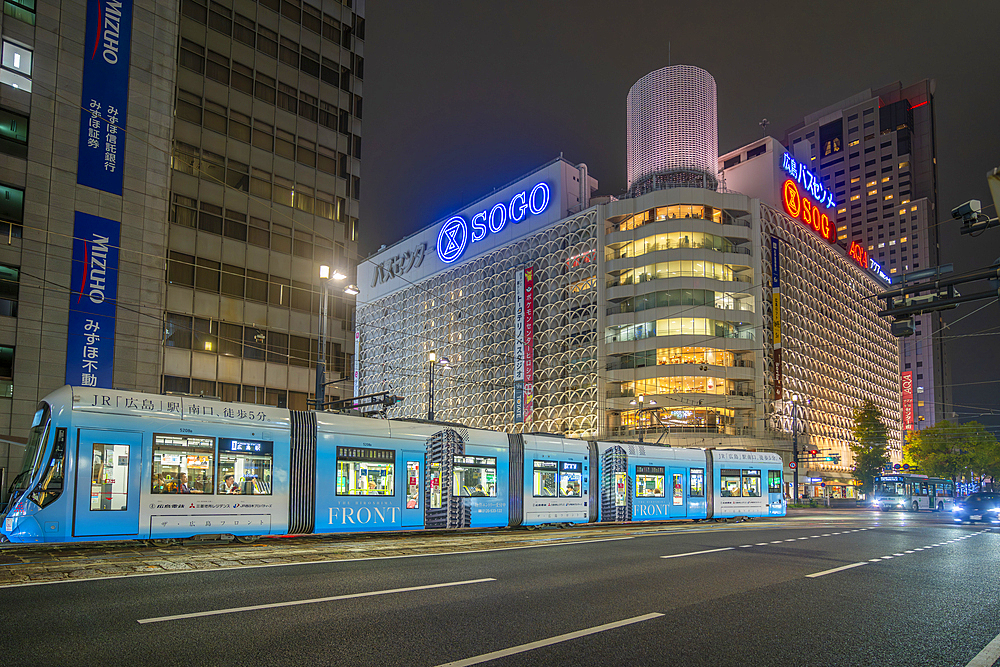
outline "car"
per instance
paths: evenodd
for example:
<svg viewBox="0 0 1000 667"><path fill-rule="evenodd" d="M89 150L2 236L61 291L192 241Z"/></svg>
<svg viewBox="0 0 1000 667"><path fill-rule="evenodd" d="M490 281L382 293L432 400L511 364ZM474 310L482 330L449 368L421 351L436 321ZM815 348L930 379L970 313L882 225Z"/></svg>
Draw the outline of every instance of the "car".
<svg viewBox="0 0 1000 667"><path fill-rule="evenodd" d="M988 492L978 492L970 495L964 499L955 503L953 511L953 518L955 522L960 523L967 521L971 523L978 521L994 523L1000 523L1000 493Z"/></svg>

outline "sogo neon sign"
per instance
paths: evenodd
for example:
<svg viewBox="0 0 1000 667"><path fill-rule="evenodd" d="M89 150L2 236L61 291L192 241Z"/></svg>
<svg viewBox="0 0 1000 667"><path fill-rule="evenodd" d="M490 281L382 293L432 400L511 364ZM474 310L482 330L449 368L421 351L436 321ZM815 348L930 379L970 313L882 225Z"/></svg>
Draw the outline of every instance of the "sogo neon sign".
<svg viewBox="0 0 1000 667"><path fill-rule="evenodd" d="M488 233L500 233L508 221L516 224L527 218L529 214L538 215L546 210L551 200L550 188L545 182L539 182L529 191L525 190L515 194L508 204L498 203L488 210L481 211L471 218L471 225L461 216L453 216L442 225L437 238L437 255L443 263L451 263L459 259L469 244L486 238Z"/></svg>
<svg viewBox="0 0 1000 667"><path fill-rule="evenodd" d="M782 168L791 177L784 182L782 188L782 201L788 214L810 227L829 243L837 243L836 224L819 208L831 209L836 206L833 196L822 184L821 180L804 166L796 161L789 153L784 153L782 161ZM805 194L809 195L818 205L806 198ZM805 193L800 192L800 184Z"/></svg>

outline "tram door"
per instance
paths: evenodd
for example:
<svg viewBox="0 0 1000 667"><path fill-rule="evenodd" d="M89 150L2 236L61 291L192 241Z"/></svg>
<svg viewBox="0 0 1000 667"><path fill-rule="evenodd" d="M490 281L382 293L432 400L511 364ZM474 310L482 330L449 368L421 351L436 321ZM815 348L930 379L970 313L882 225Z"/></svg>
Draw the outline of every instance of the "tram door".
<svg viewBox="0 0 1000 667"><path fill-rule="evenodd" d="M670 506L670 517L685 517L687 512L686 483L684 469L678 468L670 468L671 491Z"/></svg>
<svg viewBox="0 0 1000 667"><path fill-rule="evenodd" d="M423 493L424 465L424 452L402 451L402 457L404 468L404 487L402 515L402 528L422 527L424 523L424 512L425 508L421 506L424 501Z"/></svg>
<svg viewBox="0 0 1000 667"><path fill-rule="evenodd" d="M135 535L139 533L139 519L142 433L79 429L78 444L74 536Z"/></svg>

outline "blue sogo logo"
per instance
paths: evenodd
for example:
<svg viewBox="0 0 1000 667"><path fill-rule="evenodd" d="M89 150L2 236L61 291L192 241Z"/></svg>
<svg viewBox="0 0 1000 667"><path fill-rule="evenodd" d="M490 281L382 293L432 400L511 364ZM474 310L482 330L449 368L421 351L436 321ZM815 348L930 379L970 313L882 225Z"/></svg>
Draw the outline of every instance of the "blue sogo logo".
<svg viewBox="0 0 1000 667"><path fill-rule="evenodd" d="M488 210L484 209L472 217L470 235L470 224L461 216L453 216L444 223L439 231L436 248L439 259L444 263L452 263L462 255L469 244L484 239L488 233L500 233L508 221L516 224L524 220L528 214L537 215L545 211L551 200L551 190L545 182L539 182L529 191L525 190L514 195L509 204L497 203Z"/></svg>

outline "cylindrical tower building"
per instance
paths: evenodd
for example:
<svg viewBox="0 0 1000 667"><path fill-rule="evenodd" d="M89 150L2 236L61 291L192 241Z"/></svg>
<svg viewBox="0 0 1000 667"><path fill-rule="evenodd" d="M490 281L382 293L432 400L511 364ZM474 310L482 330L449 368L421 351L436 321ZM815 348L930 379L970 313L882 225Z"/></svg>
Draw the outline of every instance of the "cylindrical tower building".
<svg viewBox="0 0 1000 667"><path fill-rule="evenodd" d="M717 97L715 80L707 71L690 65L667 66L647 74L632 86L627 98L627 174L629 191L634 196L665 187L688 186L715 189L717 185L718 140L717 135Z"/></svg>

